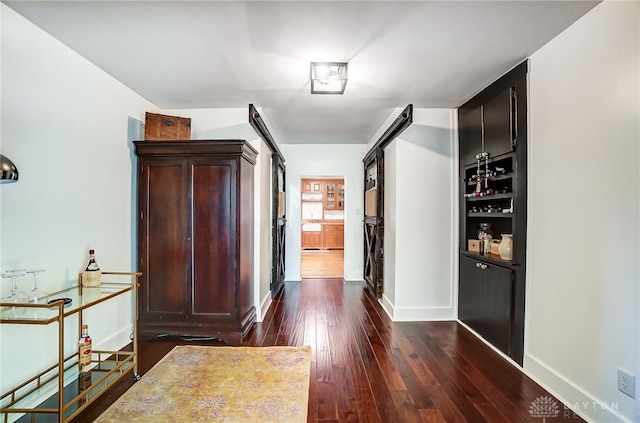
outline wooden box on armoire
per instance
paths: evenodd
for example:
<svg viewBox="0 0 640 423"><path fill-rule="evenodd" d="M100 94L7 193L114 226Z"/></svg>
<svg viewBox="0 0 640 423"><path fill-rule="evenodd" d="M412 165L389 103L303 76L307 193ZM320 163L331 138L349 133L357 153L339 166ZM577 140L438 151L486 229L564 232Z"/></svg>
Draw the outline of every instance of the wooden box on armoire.
<svg viewBox="0 0 640 423"><path fill-rule="evenodd" d="M156 140L189 140L191 137L191 119L183 117L158 114L146 112L145 117L145 129L144 134L145 140L151 141Z"/></svg>
<svg viewBox="0 0 640 423"><path fill-rule="evenodd" d="M256 317L253 295L253 225L254 169L257 153L245 140L191 140L170 142L164 141L135 141L135 152L138 157L138 270L143 273L138 294L138 332L141 337L152 337L160 335L201 336L218 338L232 345L239 345L252 327Z"/></svg>

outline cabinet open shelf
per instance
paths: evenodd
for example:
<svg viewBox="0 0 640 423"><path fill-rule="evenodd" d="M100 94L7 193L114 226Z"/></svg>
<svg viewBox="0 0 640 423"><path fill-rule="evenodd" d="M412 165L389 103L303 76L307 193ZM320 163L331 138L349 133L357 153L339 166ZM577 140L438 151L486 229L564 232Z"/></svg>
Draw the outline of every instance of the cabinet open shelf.
<svg viewBox="0 0 640 423"><path fill-rule="evenodd" d="M505 199L509 199L513 198L513 193L502 193L500 194L496 194L488 195L480 197L467 197L466 200L471 202L480 201L487 201Z"/></svg>
<svg viewBox="0 0 640 423"><path fill-rule="evenodd" d="M504 260L498 255L493 254L485 255L464 250L461 250L460 253L471 258L498 265L503 266L511 266L516 263L512 260Z"/></svg>
<svg viewBox="0 0 640 423"><path fill-rule="evenodd" d="M58 345L50 349L58 352L56 362L52 365L1 395L0 400L2 421L13 421L9 417L18 418L17 422L57 422L61 423L70 421L114 383L130 372L137 380L137 332L135 319L137 314L135 301L139 278L142 274L138 272L102 272L104 282L94 287L85 287L81 285L82 278L79 274L78 285L50 294L49 299L59 299L49 304L20 304L0 303L0 323L10 325L48 325L54 323L58 323ZM83 321L83 310L130 292L132 296L133 341L128 351L117 351L93 350L90 371L91 380L84 379L86 386L79 387L78 350L64 356L65 330L65 318L78 314L77 332L71 331L79 334ZM63 299L71 299L71 303L65 305Z"/></svg>
<svg viewBox="0 0 640 423"><path fill-rule="evenodd" d="M472 217L493 218L511 218L513 215L513 213L501 213L497 212L493 213L483 212L476 212L478 213L469 212L468 217Z"/></svg>
<svg viewBox="0 0 640 423"><path fill-rule="evenodd" d="M512 179L514 175L510 171L510 173L501 174L494 176L488 177L489 181L498 181ZM478 181L472 180L467 180L467 184L470 185L476 185ZM475 167L474 167L470 169L475 169Z"/></svg>

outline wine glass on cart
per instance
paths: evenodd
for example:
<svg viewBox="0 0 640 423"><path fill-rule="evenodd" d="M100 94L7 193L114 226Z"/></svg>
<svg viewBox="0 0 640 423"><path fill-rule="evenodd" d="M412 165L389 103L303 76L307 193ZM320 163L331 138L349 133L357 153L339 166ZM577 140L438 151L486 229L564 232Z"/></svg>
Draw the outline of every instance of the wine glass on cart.
<svg viewBox="0 0 640 423"><path fill-rule="evenodd" d="M45 291L37 287L38 278L38 274L47 270L45 269L31 269L26 271L26 273L31 273L33 276L33 289L28 292L27 291L29 303L36 304L46 304L48 300L48 293ZM43 310L39 308L30 308L31 311L34 318L39 317Z"/></svg>
<svg viewBox="0 0 640 423"><path fill-rule="evenodd" d="M46 271L46 269L32 269L25 272L33 274L33 289L27 293L28 295L28 302L38 304L43 304L47 302L48 298L48 293L41 289L37 287L38 278L38 274Z"/></svg>
<svg viewBox="0 0 640 423"><path fill-rule="evenodd" d="M0 300L2 303L19 304L24 304L28 303L29 298L26 292L17 287L17 279L25 275L25 269L14 270L6 271L0 275L3 279L11 279L12 283L12 287L8 296L4 297ZM22 307L10 306L5 306L2 310L3 316L14 318L19 317L24 314L26 309Z"/></svg>

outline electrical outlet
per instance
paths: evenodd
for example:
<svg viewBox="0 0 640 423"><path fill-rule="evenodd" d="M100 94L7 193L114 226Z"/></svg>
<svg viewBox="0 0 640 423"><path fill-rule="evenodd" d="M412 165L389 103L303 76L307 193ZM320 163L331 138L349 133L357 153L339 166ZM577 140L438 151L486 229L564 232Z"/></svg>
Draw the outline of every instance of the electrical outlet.
<svg viewBox="0 0 640 423"><path fill-rule="evenodd" d="M618 368L617 373L617 382L618 390L624 393L632 398L635 398L635 376L632 375Z"/></svg>

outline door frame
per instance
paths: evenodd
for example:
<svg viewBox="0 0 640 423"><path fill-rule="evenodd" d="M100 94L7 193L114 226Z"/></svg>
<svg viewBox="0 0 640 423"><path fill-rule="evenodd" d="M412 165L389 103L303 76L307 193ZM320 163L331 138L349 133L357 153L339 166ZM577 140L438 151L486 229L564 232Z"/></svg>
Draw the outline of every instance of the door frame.
<svg viewBox="0 0 640 423"><path fill-rule="evenodd" d="M366 207L367 177L367 170L375 162L377 166L376 174L377 194L375 207L377 216L367 216L365 207L363 223L364 249L363 277L365 281L365 289L377 298L381 298L384 290L383 276L384 262L384 155L384 148L388 145L407 128L413 123L413 105L409 104L400 114L367 153L363 159L364 169L364 197Z"/></svg>
<svg viewBox="0 0 640 423"><path fill-rule="evenodd" d="M272 156L272 266L270 287L272 298L276 296L284 284L285 267L286 237L286 167L278 154L274 153Z"/></svg>
<svg viewBox="0 0 640 423"><path fill-rule="evenodd" d="M364 256L363 277L365 281L365 287L375 298L381 298L384 286L383 282L384 276L384 259L383 255L384 249L384 148L377 148L373 153L365 156L364 165L365 209L363 223L364 247ZM375 180L375 191L368 189L367 181ZM367 195L375 194L373 207L368 203L372 200ZM375 167L375 178L371 178L374 165Z"/></svg>
<svg viewBox="0 0 640 423"><path fill-rule="evenodd" d="M253 103L248 105L248 117L249 123L256 132L264 141L267 145L272 153L271 169L272 173L272 194L269 200L271 205L272 213L272 264L270 285L270 289L272 298L276 296L284 285L285 263L285 246L286 224L286 215L279 216L279 206L286 211L286 204L280 205L280 192L285 193L286 187L286 168L284 164L285 160L262 118ZM280 176L282 180L282 187L279 186ZM282 202L286 202L286 197Z"/></svg>

